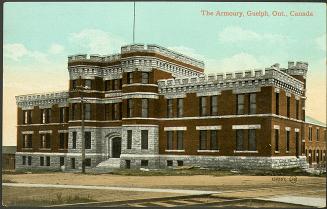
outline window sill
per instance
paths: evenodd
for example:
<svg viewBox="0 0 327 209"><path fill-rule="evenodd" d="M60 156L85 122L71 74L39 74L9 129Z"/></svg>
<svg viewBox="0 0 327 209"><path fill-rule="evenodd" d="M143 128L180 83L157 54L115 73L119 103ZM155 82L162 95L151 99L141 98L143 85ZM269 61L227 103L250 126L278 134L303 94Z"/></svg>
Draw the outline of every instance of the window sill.
<svg viewBox="0 0 327 209"><path fill-rule="evenodd" d="M210 152L215 153L220 151L218 150L198 150L196 151L201 153L206 152Z"/></svg>
<svg viewBox="0 0 327 209"><path fill-rule="evenodd" d="M279 151L274 151L274 153L278 153L277 154L281 152Z"/></svg>
<svg viewBox="0 0 327 209"><path fill-rule="evenodd" d="M51 150L51 148L39 148L39 150Z"/></svg>
<svg viewBox="0 0 327 209"><path fill-rule="evenodd" d="M286 151L286 153L290 153L290 151Z"/></svg>
<svg viewBox="0 0 327 209"><path fill-rule="evenodd" d="M245 151L241 150L243 151L239 150L234 150L234 153L258 153L257 149L256 151L252 151L244 150Z"/></svg>
<svg viewBox="0 0 327 209"><path fill-rule="evenodd" d="M165 150L165 152L185 152L185 150Z"/></svg>
<svg viewBox="0 0 327 209"><path fill-rule="evenodd" d="M22 150L33 150L33 148L22 148Z"/></svg>

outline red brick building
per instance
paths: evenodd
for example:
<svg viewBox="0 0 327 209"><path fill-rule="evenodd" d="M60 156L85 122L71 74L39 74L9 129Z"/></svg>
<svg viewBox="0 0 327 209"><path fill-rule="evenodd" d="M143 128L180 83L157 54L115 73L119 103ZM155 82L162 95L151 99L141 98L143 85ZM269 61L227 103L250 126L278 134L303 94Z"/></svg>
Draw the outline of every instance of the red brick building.
<svg viewBox="0 0 327 209"><path fill-rule="evenodd" d="M90 168L115 164L123 168L136 168L140 167L163 168L168 166L197 165L207 167L269 169L274 168L307 167L306 156L309 162L324 162L326 157L326 126L305 123L305 86L308 64L303 62L288 62L288 68L282 68L277 64L263 70L230 73L204 74L204 63L197 60L156 45L147 45L135 44L122 47L120 54L107 56L91 55L77 55L68 57L69 91L17 96L18 113L16 169L59 169L62 165L67 170L81 170L81 99L84 103L86 164ZM78 86L88 87L88 90L76 90ZM313 139L318 132L318 141Z"/></svg>

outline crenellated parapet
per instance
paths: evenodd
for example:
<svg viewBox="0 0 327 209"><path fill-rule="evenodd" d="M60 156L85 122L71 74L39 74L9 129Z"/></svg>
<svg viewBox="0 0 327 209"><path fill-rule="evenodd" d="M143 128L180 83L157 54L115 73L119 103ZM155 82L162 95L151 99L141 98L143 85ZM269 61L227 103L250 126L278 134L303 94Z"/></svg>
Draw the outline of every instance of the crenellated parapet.
<svg viewBox="0 0 327 209"><path fill-rule="evenodd" d="M120 54L104 55L93 54L89 55L85 54L76 54L78 55L74 55L68 56L68 62L81 61L86 61L84 60L99 62L112 62L119 61L121 57Z"/></svg>
<svg viewBox="0 0 327 209"><path fill-rule="evenodd" d="M288 92L299 96L303 95L304 89L304 83L294 78L288 74L282 71L276 66L273 66L264 70L254 70L233 72L213 74L189 77L172 79L166 79L158 81L159 93L164 94L175 92L186 92L213 91L232 90L236 93L240 93L260 91L260 87L267 86L273 86L284 89Z"/></svg>
<svg viewBox="0 0 327 209"><path fill-rule="evenodd" d="M34 94L20 95L15 97L17 106L23 109L30 109L34 107L34 106L38 106L41 108L50 107L55 104L61 105L64 106L67 104L67 100L69 96L69 95L68 91L61 91L59 92L54 92Z"/></svg>

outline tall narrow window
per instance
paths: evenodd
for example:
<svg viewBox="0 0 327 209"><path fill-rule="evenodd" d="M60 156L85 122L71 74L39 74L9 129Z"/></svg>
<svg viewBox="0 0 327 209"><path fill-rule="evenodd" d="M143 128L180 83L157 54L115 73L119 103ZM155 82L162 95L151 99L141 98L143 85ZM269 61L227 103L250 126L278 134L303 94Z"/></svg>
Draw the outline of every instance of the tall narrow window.
<svg viewBox="0 0 327 209"><path fill-rule="evenodd" d="M46 148L46 136L47 135L43 134L39 136L42 137L39 139L41 139L40 143L41 147L40 145L41 148Z"/></svg>
<svg viewBox="0 0 327 209"><path fill-rule="evenodd" d="M65 107L61 107L60 110L60 123L64 123L66 118L66 108Z"/></svg>
<svg viewBox="0 0 327 209"><path fill-rule="evenodd" d="M310 127L308 128L309 132L309 141L312 141L312 127Z"/></svg>
<svg viewBox="0 0 327 209"><path fill-rule="evenodd" d="M91 149L91 132L87 131L86 133L85 131L85 137L84 135L85 139L85 149Z"/></svg>
<svg viewBox="0 0 327 209"><path fill-rule="evenodd" d="M256 145L256 130L254 129L249 129L248 132L248 150L251 151L255 151L257 150Z"/></svg>
<svg viewBox="0 0 327 209"><path fill-rule="evenodd" d="M105 120L110 120L110 104L105 104Z"/></svg>
<svg viewBox="0 0 327 209"><path fill-rule="evenodd" d="M319 141L319 129L317 127L316 132L316 141Z"/></svg>
<svg viewBox="0 0 327 209"><path fill-rule="evenodd" d="M168 118L172 118L173 116L173 100L171 99L167 99L167 116Z"/></svg>
<svg viewBox="0 0 327 209"><path fill-rule="evenodd" d="M85 87L89 89L93 88L92 87L92 81L88 79L86 80L85 81Z"/></svg>
<svg viewBox="0 0 327 209"><path fill-rule="evenodd" d="M128 84L132 84L133 82L133 74L134 73L131 72L127 73L127 82Z"/></svg>
<svg viewBox="0 0 327 209"><path fill-rule="evenodd" d="M220 149L218 147L218 131L216 130L211 130L210 133L210 149L212 150L216 150Z"/></svg>
<svg viewBox="0 0 327 209"><path fill-rule="evenodd" d="M237 95L237 114L239 115L244 114L244 96L242 93L241 95Z"/></svg>
<svg viewBox="0 0 327 209"><path fill-rule="evenodd" d="M286 151L288 152L290 149L290 131L286 131Z"/></svg>
<svg viewBox="0 0 327 209"><path fill-rule="evenodd" d="M51 114L51 109L49 108L45 108L47 109L42 109L41 116L42 114L42 123L45 124L43 123L48 123L50 122Z"/></svg>
<svg viewBox="0 0 327 209"><path fill-rule="evenodd" d="M32 123L32 111L30 110L27 110L23 111L23 122L24 124L28 124Z"/></svg>
<svg viewBox="0 0 327 209"><path fill-rule="evenodd" d="M127 130L127 149L131 149L132 147L132 130Z"/></svg>
<svg viewBox="0 0 327 209"><path fill-rule="evenodd" d="M184 138L183 136L184 132L182 131L177 131L177 150L183 150L184 148Z"/></svg>
<svg viewBox="0 0 327 209"><path fill-rule="evenodd" d="M32 156L28 156L28 165L31 166L32 164Z"/></svg>
<svg viewBox="0 0 327 209"><path fill-rule="evenodd" d="M25 165L26 165L26 156L22 156L22 164Z"/></svg>
<svg viewBox="0 0 327 209"><path fill-rule="evenodd" d="M290 97L287 97L287 117L290 117Z"/></svg>
<svg viewBox="0 0 327 209"><path fill-rule="evenodd" d="M127 102L127 113L128 117L133 117L133 100L132 99L128 99Z"/></svg>
<svg viewBox="0 0 327 209"><path fill-rule="evenodd" d="M236 131L236 150L238 151L242 151L243 149L243 130L241 129L237 130Z"/></svg>
<svg viewBox="0 0 327 209"><path fill-rule="evenodd" d="M46 140L46 147L44 148L50 149L51 147L51 137L50 133L46 133L48 134L45 134Z"/></svg>
<svg viewBox="0 0 327 209"><path fill-rule="evenodd" d="M72 89L76 89L77 87L77 80L72 80Z"/></svg>
<svg viewBox="0 0 327 209"><path fill-rule="evenodd" d="M48 155L46 158L46 165L49 166L50 166L50 157Z"/></svg>
<svg viewBox="0 0 327 209"><path fill-rule="evenodd" d="M40 157L40 166L44 166L44 157Z"/></svg>
<svg viewBox="0 0 327 209"><path fill-rule="evenodd" d="M60 157L60 166L64 166L65 165L65 161L64 157Z"/></svg>
<svg viewBox="0 0 327 209"><path fill-rule="evenodd" d="M28 123L28 111L23 111L23 123L26 124Z"/></svg>
<svg viewBox="0 0 327 209"><path fill-rule="evenodd" d="M275 129L275 151L279 151L279 130L277 129Z"/></svg>
<svg viewBox="0 0 327 209"><path fill-rule="evenodd" d="M59 136L60 136L59 139L59 147L60 149L64 149L65 147L65 133L60 133Z"/></svg>
<svg viewBox="0 0 327 209"><path fill-rule="evenodd" d="M106 80L105 83L105 91L109 91L110 89L110 80Z"/></svg>
<svg viewBox="0 0 327 209"><path fill-rule="evenodd" d="M172 150L173 148L173 131L167 131L167 150Z"/></svg>
<svg viewBox="0 0 327 209"><path fill-rule="evenodd" d="M113 106L113 110L112 115L113 113L112 118L114 120L119 120L120 114L119 103L114 103Z"/></svg>
<svg viewBox="0 0 327 209"><path fill-rule="evenodd" d="M299 100L296 100L296 119L299 119Z"/></svg>
<svg viewBox="0 0 327 209"><path fill-rule="evenodd" d="M71 158L71 168L74 169L75 169L75 158Z"/></svg>
<svg viewBox="0 0 327 209"><path fill-rule="evenodd" d="M149 73L147 72L142 72L142 84L148 84L149 82Z"/></svg>
<svg viewBox="0 0 327 209"><path fill-rule="evenodd" d="M26 134L24 135L23 136L23 148L32 148L32 134Z"/></svg>
<svg viewBox="0 0 327 209"><path fill-rule="evenodd" d="M72 120L76 120L77 118L77 105L78 104L74 103L72 105L72 111L71 116L72 114Z"/></svg>
<svg viewBox="0 0 327 209"><path fill-rule="evenodd" d="M72 132L72 149L76 149L76 144L77 136L77 132Z"/></svg>
<svg viewBox="0 0 327 209"><path fill-rule="evenodd" d="M275 96L276 96L275 100L276 104L275 103L276 109L276 115L279 115L279 93L276 93Z"/></svg>
<svg viewBox="0 0 327 209"><path fill-rule="evenodd" d="M184 101L183 98L178 98L177 101L177 117L183 117L183 108L184 110L183 105L184 107L183 102Z"/></svg>
<svg viewBox="0 0 327 209"><path fill-rule="evenodd" d="M148 130L141 130L141 149L148 149Z"/></svg>
<svg viewBox="0 0 327 209"><path fill-rule="evenodd" d="M205 130L200 130L200 150L206 150L207 148L207 135L206 137L207 131Z"/></svg>
<svg viewBox="0 0 327 209"><path fill-rule="evenodd" d="M84 116L85 118L83 119L87 120L91 120L91 104L84 104Z"/></svg>
<svg viewBox="0 0 327 209"><path fill-rule="evenodd" d="M249 113L252 114L256 114L256 94L250 94L249 97Z"/></svg>
<svg viewBox="0 0 327 209"><path fill-rule="evenodd" d="M148 99L142 99L142 117L146 117L144 118L148 117Z"/></svg>
<svg viewBox="0 0 327 209"><path fill-rule="evenodd" d="M119 81L120 80L117 79L113 80L113 90L119 90Z"/></svg>
<svg viewBox="0 0 327 209"><path fill-rule="evenodd" d="M218 96L211 96L211 115L217 115L218 113Z"/></svg>
<svg viewBox="0 0 327 209"><path fill-rule="evenodd" d="M207 110L206 97L200 97L200 116L206 116L207 112L205 111Z"/></svg>

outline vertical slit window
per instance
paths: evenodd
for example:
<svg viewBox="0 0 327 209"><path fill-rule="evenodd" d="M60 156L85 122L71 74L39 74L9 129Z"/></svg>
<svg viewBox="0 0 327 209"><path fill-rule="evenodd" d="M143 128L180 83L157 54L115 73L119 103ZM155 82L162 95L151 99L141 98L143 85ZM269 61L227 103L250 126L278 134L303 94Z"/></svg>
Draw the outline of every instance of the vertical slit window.
<svg viewBox="0 0 327 209"><path fill-rule="evenodd" d="M244 114L244 95L237 95L237 114L239 115Z"/></svg>

